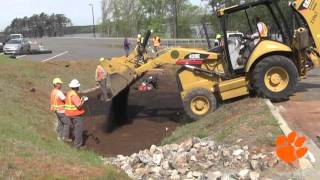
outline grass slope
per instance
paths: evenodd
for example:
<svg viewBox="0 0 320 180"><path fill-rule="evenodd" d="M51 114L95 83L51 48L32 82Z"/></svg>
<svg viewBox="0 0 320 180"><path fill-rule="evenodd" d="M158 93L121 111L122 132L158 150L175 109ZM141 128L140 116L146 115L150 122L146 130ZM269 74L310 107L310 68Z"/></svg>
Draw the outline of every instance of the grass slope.
<svg viewBox="0 0 320 180"><path fill-rule="evenodd" d="M214 139L217 143L234 144L237 140L242 139L241 144L261 146L273 146L276 137L282 133L276 121L273 117L268 108L262 99L248 98L224 105L215 112L203 119L180 127L168 137L161 142L164 144L179 142L191 137L197 137L202 138L209 137Z"/></svg>
<svg viewBox="0 0 320 180"><path fill-rule="evenodd" d="M65 82L69 82L72 78L78 78L85 89L94 85L93 74L96 63L92 62L61 62L43 63L10 59L0 55L0 95L1 99L0 108L0 139L1 143L0 150L0 177L4 177L27 179L127 179L127 177L112 167L108 167L104 166L98 156L92 152L84 151L79 151L63 143L56 140L56 134L53 129L55 117L49 110L49 97L52 79L57 76L62 78Z"/></svg>

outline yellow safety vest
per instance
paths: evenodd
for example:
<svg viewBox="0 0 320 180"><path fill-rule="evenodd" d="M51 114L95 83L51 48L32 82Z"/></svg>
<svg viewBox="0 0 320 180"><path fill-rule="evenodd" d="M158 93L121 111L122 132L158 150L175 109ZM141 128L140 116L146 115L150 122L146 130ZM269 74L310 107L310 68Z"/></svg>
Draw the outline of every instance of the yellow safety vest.
<svg viewBox="0 0 320 180"><path fill-rule="evenodd" d="M66 110L65 112L66 116L70 117L79 116L85 113L85 110L83 108L79 109L76 106L72 101L72 96L76 96L80 99L79 95L73 90L70 90L67 94L67 96L65 106L65 110Z"/></svg>

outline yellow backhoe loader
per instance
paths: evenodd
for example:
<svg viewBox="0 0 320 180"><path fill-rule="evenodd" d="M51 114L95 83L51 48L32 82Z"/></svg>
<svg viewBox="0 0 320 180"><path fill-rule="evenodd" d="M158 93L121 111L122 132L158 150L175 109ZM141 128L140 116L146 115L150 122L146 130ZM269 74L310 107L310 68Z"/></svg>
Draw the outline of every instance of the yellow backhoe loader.
<svg viewBox="0 0 320 180"><path fill-rule="evenodd" d="M220 20L221 29L224 45L216 49L204 50L185 48L166 48L154 55L145 52L151 32L147 32L143 43L138 47L127 57L118 57L102 61L100 65L104 67L108 75L108 93L115 102L120 100L126 103L125 96L128 96L128 88L147 71L165 64L174 64L182 67L177 72L177 81L185 112L190 117L195 120L199 119L216 110L218 103L230 99L246 95L254 91L258 96L277 101L288 99L295 91L296 85L301 78L306 76L306 64L312 62L312 66L318 66L320 58L320 3L316 0L295 0L290 4L291 10L291 18L295 23L290 23L285 18L276 0L261 0L255 2L239 5L217 10L217 15ZM267 37L260 36L256 39L249 39L250 35L259 32L256 22L251 21L263 11L261 18L270 30ZM227 34L231 31L243 32L243 36L232 37ZM120 111L125 104L118 103Z"/></svg>

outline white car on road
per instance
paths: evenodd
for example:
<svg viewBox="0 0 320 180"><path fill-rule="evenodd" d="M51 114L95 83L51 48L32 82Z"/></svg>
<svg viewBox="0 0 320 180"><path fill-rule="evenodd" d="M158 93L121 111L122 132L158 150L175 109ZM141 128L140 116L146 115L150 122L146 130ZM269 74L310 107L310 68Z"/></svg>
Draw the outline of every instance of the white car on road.
<svg viewBox="0 0 320 180"><path fill-rule="evenodd" d="M7 42L3 48L4 54L9 54L18 55L25 54L29 52L30 52L31 48L30 42L25 39L20 38L18 39L11 39L11 40Z"/></svg>

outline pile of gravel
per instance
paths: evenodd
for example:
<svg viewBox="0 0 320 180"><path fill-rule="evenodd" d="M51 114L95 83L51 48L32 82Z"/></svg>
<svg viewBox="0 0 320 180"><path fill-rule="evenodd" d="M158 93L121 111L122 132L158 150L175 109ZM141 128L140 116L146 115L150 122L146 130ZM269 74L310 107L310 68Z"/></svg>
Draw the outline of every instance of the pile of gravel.
<svg viewBox="0 0 320 180"><path fill-rule="evenodd" d="M207 179L211 180L220 179L253 179L251 180L261 179L261 173L266 169L273 167L279 162L274 152L266 152L262 153L254 152L249 152L248 146L239 147L239 145L227 146L216 145L213 140L193 138L187 140L180 144L172 144L158 147L153 144L150 149L141 151L130 156L125 156L119 155L115 158L104 158L105 163L115 165L123 170L130 177L134 179L171 179L175 180L184 179Z"/></svg>

